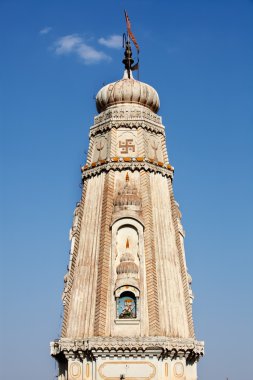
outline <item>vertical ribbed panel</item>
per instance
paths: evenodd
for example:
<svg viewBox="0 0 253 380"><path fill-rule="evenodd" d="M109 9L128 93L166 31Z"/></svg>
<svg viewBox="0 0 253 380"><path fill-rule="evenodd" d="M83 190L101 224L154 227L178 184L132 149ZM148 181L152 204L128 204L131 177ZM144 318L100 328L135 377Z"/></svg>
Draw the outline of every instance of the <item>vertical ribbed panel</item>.
<svg viewBox="0 0 253 380"><path fill-rule="evenodd" d="M139 127L137 131L137 152L139 157L144 157L145 153L144 137L144 133L143 128L141 128Z"/></svg>
<svg viewBox="0 0 253 380"><path fill-rule="evenodd" d="M69 307L68 318L66 329L66 337L77 338L88 336L94 324L94 318L95 298L91 296L96 291L97 275L97 264L99 248L100 231L102 208L104 181L105 174L101 174L100 176L91 178L88 182L83 210L80 232L78 252L74 272L74 276Z"/></svg>
<svg viewBox="0 0 253 380"><path fill-rule="evenodd" d="M192 306L190 302L189 292L189 288L187 272L185 261L184 253L181 246L180 235L180 233L178 229L177 214L174 196L172 184L172 180L168 178L167 182L168 181L170 196L172 209L172 214L174 226L176 233L176 241L179 257L181 273L183 285L184 292L185 304L188 320L189 329L190 337L194 338L195 337L193 320L192 313Z"/></svg>
<svg viewBox="0 0 253 380"><path fill-rule="evenodd" d="M65 305L64 310L64 314L62 326L62 330L61 334L63 338L66 336L70 306L69 308L71 294L72 286L73 285L75 268L76 260L78 252L80 236L81 225L83 214L83 210L85 201L87 186L88 181L85 181L83 185L81 202L80 203L80 209L78 219L77 231L76 236L75 243L73 251L72 264L68 279L68 284L69 290L66 297Z"/></svg>
<svg viewBox="0 0 253 380"><path fill-rule="evenodd" d="M97 291L92 293L93 299L96 293L96 308L95 313L94 336L101 336L108 335L109 331L109 325L108 321L110 310L110 308L108 304L110 300L109 289L110 289L109 285L111 270L110 266L111 262L111 234L110 227L112 216L114 188L114 172L109 172L106 176L104 190L102 213L102 217L100 226L101 230L99 252L98 263Z"/></svg>
<svg viewBox="0 0 253 380"><path fill-rule="evenodd" d="M93 150L94 142L94 137L91 137L90 139L88 152L87 155L86 159L86 163L90 165L92 162L93 151L94 149Z"/></svg>
<svg viewBox="0 0 253 380"><path fill-rule="evenodd" d="M113 157L117 155L117 132L116 128L112 128L110 135L110 157Z"/></svg>
<svg viewBox="0 0 253 380"><path fill-rule="evenodd" d="M156 262L154 242L153 225L152 219L153 219L151 206L150 191L149 173L141 171L141 177L140 175L141 183L142 209L145 227L144 234L144 247L145 251L146 273L147 291L148 309L149 331L149 335L160 335L160 320L159 315L160 315L158 298L157 285L157 275Z"/></svg>
<svg viewBox="0 0 253 380"><path fill-rule="evenodd" d="M169 190L168 186L167 179L158 173L150 173L150 183L151 199L153 220L154 242L154 248L156 256L159 297L161 318L160 317L162 331L162 335L173 337L189 338L189 331L185 303L183 283L176 239L175 227L173 222Z"/></svg>
<svg viewBox="0 0 253 380"><path fill-rule="evenodd" d="M162 145L162 149L164 160L164 162L169 162L168 152L167 151L166 144L166 140L165 136L163 136L161 137Z"/></svg>

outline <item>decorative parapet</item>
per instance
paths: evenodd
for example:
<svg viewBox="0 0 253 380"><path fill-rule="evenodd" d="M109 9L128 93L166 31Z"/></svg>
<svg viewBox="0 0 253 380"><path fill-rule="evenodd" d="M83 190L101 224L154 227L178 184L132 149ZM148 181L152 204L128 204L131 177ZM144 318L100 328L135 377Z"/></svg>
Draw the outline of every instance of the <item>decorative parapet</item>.
<svg viewBox="0 0 253 380"><path fill-rule="evenodd" d="M137 170L143 170L151 172L157 172L167 177L173 178L174 167L169 164L165 164L161 162L156 162L153 160L140 157L135 158L129 157L113 157L106 160L101 160L97 162L94 162L90 165L85 165L81 168L82 174L82 179L84 180L91 177L99 174L104 171L108 172L112 170L116 171L117 170L121 171L122 170L128 170L132 171Z"/></svg>
<svg viewBox="0 0 253 380"><path fill-rule="evenodd" d="M131 129L135 129L142 128L148 131L153 133L165 135L165 129L162 123L161 117L156 114L145 107L138 105L128 104L124 104L111 107L94 118L94 125L90 129L90 138L95 136L109 131L113 128L117 129L122 127Z"/></svg>
<svg viewBox="0 0 253 380"><path fill-rule="evenodd" d="M94 124L96 125L101 124L109 120L115 120L113 121L124 120L133 121L146 120L161 126L162 122L162 118L150 110L146 107L139 105L130 104L126 104L122 105L118 105L110 107L106 110L94 118Z"/></svg>
<svg viewBox="0 0 253 380"><path fill-rule="evenodd" d="M98 356L110 356L111 354L114 356L144 356L157 356L160 358L165 358L169 357L172 359L185 357L188 363L192 363L199 360L204 354L204 342L194 340L193 339L160 337L141 337L137 338L123 337L93 337L82 340L60 339L50 343L52 357L56 357L63 353L66 358L80 358L87 357L95 358Z"/></svg>
<svg viewBox="0 0 253 380"><path fill-rule="evenodd" d="M111 120L111 119L103 123L97 125L91 126L90 131L89 138L93 137L99 134L102 134L109 131L114 128L116 129L124 127L124 128L135 129L142 128L148 131L148 132L152 132L157 134L161 134L165 137L165 130L163 125L160 125L154 124L146 120Z"/></svg>

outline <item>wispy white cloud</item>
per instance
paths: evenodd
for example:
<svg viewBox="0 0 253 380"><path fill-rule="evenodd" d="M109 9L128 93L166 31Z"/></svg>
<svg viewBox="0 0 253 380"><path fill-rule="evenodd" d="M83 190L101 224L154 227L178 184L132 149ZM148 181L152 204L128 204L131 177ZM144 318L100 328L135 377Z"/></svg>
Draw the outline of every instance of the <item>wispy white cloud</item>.
<svg viewBox="0 0 253 380"><path fill-rule="evenodd" d="M60 55L63 54L68 54L76 50L82 43L82 39L77 35L71 34L73 35L67 35L58 39L56 42L55 47L55 52Z"/></svg>
<svg viewBox="0 0 253 380"><path fill-rule="evenodd" d="M76 34L67 35L60 38L56 41L55 46L55 53L59 55L75 54L81 59L84 64L91 64L98 63L101 61L107 61L111 60L111 57L101 51L97 50L93 47L84 42L83 38Z"/></svg>
<svg viewBox="0 0 253 380"><path fill-rule="evenodd" d="M52 29L52 27L47 26L45 27L38 32L42 35L48 34Z"/></svg>
<svg viewBox="0 0 253 380"><path fill-rule="evenodd" d="M117 49L122 47L122 36L118 35L112 35L107 38L102 38L104 37L99 38L98 42L102 45L103 45L110 48L115 48Z"/></svg>

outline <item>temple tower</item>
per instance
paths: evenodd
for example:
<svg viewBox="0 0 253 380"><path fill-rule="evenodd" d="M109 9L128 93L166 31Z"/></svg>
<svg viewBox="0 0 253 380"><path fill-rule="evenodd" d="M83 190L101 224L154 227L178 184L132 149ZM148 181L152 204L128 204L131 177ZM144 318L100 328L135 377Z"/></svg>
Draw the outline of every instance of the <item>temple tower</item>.
<svg viewBox="0 0 253 380"><path fill-rule="evenodd" d="M187 271L184 248L184 232L181 222L181 214L173 193L173 168L169 162L165 139L165 129L157 113L159 109L159 97L154 88L133 78L131 67L133 62L130 43L127 41L124 60L125 68L123 78L102 88L97 94L96 101L98 114L94 119L94 124L90 129L90 141L86 164L82 168L83 187L81 200L76 206L73 223L70 233L71 247L68 271L64 278L64 288L63 295L64 315L61 338L51 343L51 354L59 363L59 380L114 380L118 379L135 380L197 380L196 363L203 354L203 343L195 339L192 315L192 302L191 277Z"/></svg>

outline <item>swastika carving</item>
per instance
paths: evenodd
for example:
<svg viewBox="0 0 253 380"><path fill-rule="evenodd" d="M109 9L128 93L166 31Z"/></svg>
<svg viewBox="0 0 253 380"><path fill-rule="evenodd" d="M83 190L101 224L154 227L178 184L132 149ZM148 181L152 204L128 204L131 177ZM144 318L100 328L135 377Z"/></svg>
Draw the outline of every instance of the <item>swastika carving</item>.
<svg viewBox="0 0 253 380"><path fill-rule="evenodd" d="M133 139L127 139L124 141L119 141L119 148L121 148L121 149L120 153L123 154L129 153L130 151L135 152L135 145L133 143Z"/></svg>

